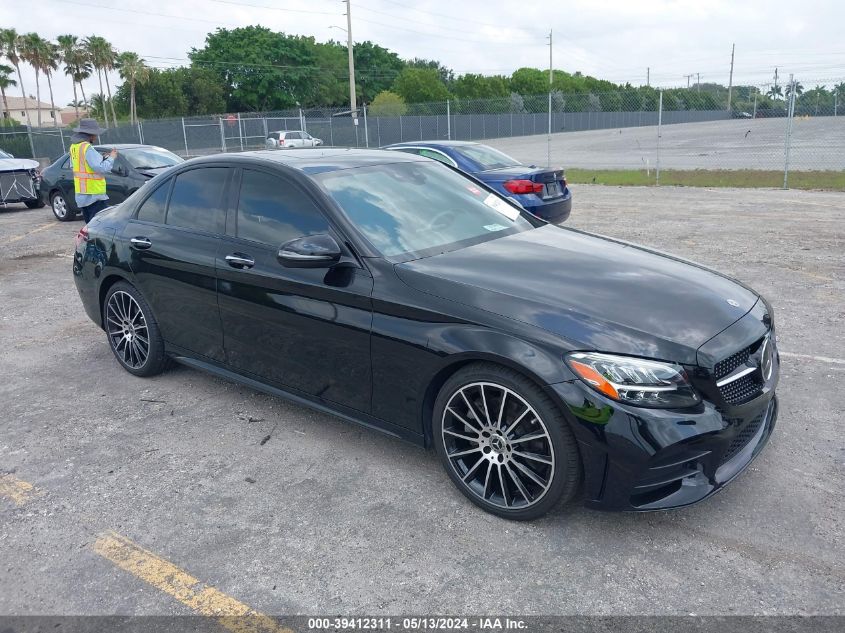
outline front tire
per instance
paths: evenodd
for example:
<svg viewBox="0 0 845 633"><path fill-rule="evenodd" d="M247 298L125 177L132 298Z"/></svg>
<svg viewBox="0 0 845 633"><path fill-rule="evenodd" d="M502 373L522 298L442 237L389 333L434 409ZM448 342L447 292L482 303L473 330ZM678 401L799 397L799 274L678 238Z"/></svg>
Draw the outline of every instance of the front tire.
<svg viewBox="0 0 845 633"><path fill-rule="evenodd" d="M56 191L51 194L50 201L50 205L55 217L60 221L66 222L72 220L76 217L76 213L71 209L68 202L61 191Z"/></svg>
<svg viewBox="0 0 845 633"><path fill-rule="evenodd" d="M489 363L477 363L461 369L444 384L435 402L432 425L434 445L443 466L458 489L476 505L495 515L512 520L530 520L542 516L559 503L566 503L574 497L581 479L581 464L575 438L560 410L538 386L516 371Z"/></svg>
<svg viewBox="0 0 845 633"><path fill-rule="evenodd" d="M137 376L145 377L159 374L167 366L163 340L157 323L150 307L143 297L131 284L121 281L113 285L107 293L103 307L103 322L109 344L115 357L125 370Z"/></svg>

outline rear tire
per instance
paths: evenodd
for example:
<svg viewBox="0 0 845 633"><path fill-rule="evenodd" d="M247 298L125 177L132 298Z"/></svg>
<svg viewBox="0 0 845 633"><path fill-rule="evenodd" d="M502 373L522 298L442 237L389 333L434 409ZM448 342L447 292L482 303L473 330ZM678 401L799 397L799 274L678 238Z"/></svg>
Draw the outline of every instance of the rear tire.
<svg viewBox="0 0 845 633"><path fill-rule="evenodd" d="M144 377L152 376L162 372L167 363L164 344L157 322L149 305L135 287L123 280L114 284L107 293L103 307L103 323L111 350L123 368L134 375Z"/></svg>
<svg viewBox="0 0 845 633"><path fill-rule="evenodd" d="M26 207L30 209L37 209L42 208L46 205L40 198L38 199L30 200L26 200L25 203Z"/></svg>
<svg viewBox="0 0 845 633"><path fill-rule="evenodd" d="M75 219L76 213L70 208L69 204L64 195L61 191L54 191L50 197L50 205L55 217L60 221L66 222Z"/></svg>
<svg viewBox="0 0 845 633"><path fill-rule="evenodd" d="M476 363L461 369L444 384L435 402L432 423L434 445L443 466L458 489L476 505L497 516L514 520L531 520L542 516L558 504L570 501L576 494L583 473L576 440L561 411L540 387L516 371L490 363Z"/></svg>

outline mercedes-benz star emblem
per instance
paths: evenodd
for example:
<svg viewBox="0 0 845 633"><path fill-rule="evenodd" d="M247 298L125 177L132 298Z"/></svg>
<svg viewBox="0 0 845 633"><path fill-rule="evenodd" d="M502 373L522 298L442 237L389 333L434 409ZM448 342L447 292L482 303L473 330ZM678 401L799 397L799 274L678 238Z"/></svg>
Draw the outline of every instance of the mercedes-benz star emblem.
<svg viewBox="0 0 845 633"><path fill-rule="evenodd" d="M735 307L739 307L739 302L735 301L737 300L730 299L728 299L726 300L728 304Z"/></svg>
<svg viewBox="0 0 845 633"><path fill-rule="evenodd" d="M767 336L764 341L760 359L760 369L763 380L768 381L772 375L773 367L773 350L769 336Z"/></svg>

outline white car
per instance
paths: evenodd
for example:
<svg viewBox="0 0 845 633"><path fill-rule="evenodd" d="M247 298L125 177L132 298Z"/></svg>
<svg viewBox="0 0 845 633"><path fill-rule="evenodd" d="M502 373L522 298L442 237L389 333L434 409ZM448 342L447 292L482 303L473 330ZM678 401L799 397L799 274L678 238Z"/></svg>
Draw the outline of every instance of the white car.
<svg viewBox="0 0 845 633"><path fill-rule="evenodd" d="M271 149L314 147L324 144L321 139L313 137L305 131L276 131L269 133L266 142L266 148Z"/></svg>
<svg viewBox="0 0 845 633"><path fill-rule="evenodd" d="M26 159L17 159L7 152L0 150L0 207L4 207L9 204L22 202L30 209L40 208L44 206L40 193L41 177L38 161Z"/></svg>

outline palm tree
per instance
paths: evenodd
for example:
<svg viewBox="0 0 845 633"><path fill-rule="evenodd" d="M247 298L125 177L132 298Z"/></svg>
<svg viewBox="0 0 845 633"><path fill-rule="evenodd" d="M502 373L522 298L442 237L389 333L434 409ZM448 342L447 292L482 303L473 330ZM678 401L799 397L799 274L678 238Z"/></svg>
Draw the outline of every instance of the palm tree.
<svg viewBox="0 0 845 633"><path fill-rule="evenodd" d="M9 113L8 116L11 117L5 90L10 87L17 85L17 82L10 76L14 69L11 67L6 65L0 64L0 95L2 95L2 100L4 112Z"/></svg>
<svg viewBox="0 0 845 633"><path fill-rule="evenodd" d="M768 91L767 91L766 95L772 98L772 99L776 99L783 96L782 87L774 83Z"/></svg>
<svg viewBox="0 0 845 633"><path fill-rule="evenodd" d="M40 37L37 33L31 32L20 37L20 57L32 66L35 72L36 84L37 120L39 129L42 127L42 118L40 92L40 76L42 71L49 61L50 53L50 46L49 42Z"/></svg>
<svg viewBox="0 0 845 633"><path fill-rule="evenodd" d="M91 68L91 64L87 57L87 55L80 45L76 36L72 35L60 35L57 39L62 58L65 64L64 73L72 78L76 115L77 121L79 118L79 102L77 94L77 83L83 95L82 103L84 108L86 99L83 86L81 82L90 76Z"/></svg>
<svg viewBox="0 0 845 633"><path fill-rule="evenodd" d="M798 81L794 81L792 85L787 85L786 92L786 97L789 98L791 94L793 87L795 92L796 96L800 96L804 93L804 88L802 84Z"/></svg>
<svg viewBox="0 0 845 633"><path fill-rule="evenodd" d="M116 54L112 46L105 38L97 36L90 36L84 40L85 49L92 64L97 73L100 87L100 91L101 99L104 95L102 81L102 76L106 75L106 82L109 92L109 101L111 101L111 93L108 78L108 71L114 67L114 62ZM112 115L115 128L117 125L116 118L112 103ZM108 114L103 106L103 114L108 127Z"/></svg>
<svg viewBox="0 0 845 633"><path fill-rule="evenodd" d="M130 122L137 122L137 115L135 97L136 84L141 84L147 81L149 77L149 68L146 66L145 61L133 52L123 52L117 58L116 65L122 78L126 81L130 81Z"/></svg>
<svg viewBox="0 0 845 633"><path fill-rule="evenodd" d="M18 85L20 89L23 100L25 114L28 126L31 127L31 120L27 103L27 98L20 70L20 63L21 59L19 54L20 44L20 38L15 29L11 28L0 29L0 50L5 57L10 61L17 72L18 78Z"/></svg>
<svg viewBox="0 0 845 633"><path fill-rule="evenodd" d="M60 55L58 47L55 43L47 41L47 48L44 57L42 71L45 75L47 79L51 106L54 118L54 126L59 128L59 114L55 106L55 102L53 93L51 77L53 72L57 70L60 60Z"/></svg>

